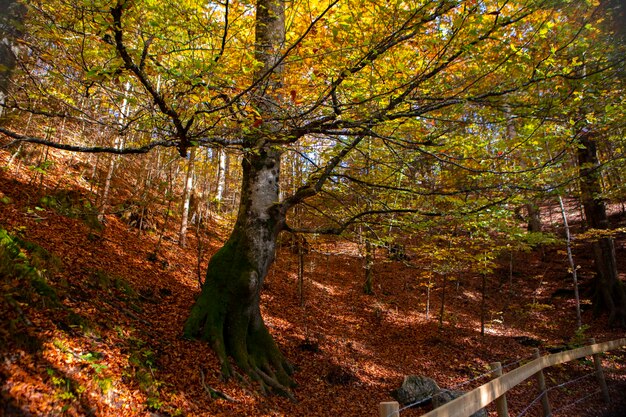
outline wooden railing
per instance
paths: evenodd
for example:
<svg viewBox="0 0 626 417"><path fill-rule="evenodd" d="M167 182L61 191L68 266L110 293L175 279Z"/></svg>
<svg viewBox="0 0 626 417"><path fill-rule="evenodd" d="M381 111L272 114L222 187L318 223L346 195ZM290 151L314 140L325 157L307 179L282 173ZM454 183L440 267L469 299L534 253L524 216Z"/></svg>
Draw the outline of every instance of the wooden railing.
<svg viewBox="0 0 626 417"><path fill-rule="evenodd" d="M544 416L550 416L550 408L546 393L545 381L542 385L543 375L543 369L587 356L593 356L596 369L596 375L604 398L608 401L608 390L604 378L599 356L600 353L626 346L626 338L596 344L593 340L591 345L540 357L538 349L535 354L536 359L505 374L497 377L489 382L433 410L421 417L468 417L496 400L499 417L508 417L505 393L517 385L532 377L536 377L543 395L542 404ZM380 402L379 411L380 417L399 417L398 402ZM501 367L498 362L491 365L495 375L501 374Z"/></svg>

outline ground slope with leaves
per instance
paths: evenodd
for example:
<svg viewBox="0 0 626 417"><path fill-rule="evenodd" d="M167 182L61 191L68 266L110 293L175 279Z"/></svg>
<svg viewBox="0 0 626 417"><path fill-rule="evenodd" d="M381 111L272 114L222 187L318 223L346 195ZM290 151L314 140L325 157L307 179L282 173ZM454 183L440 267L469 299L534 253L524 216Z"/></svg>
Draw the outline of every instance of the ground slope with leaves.
<svg viewBox="0 0 626 417"><path fill-rule="evenodd" d="M174 230L167 230L154 257L160 234L140 232L115 215L108 215L103 229L95 220L87 186L80 178L79 169L58 158L55 167L41 172L17 163L7 167L10 155L2 151L0 178L0 317L0 413L9 416L119 416L353 416L376 415L378 402L390 399L389 392L399 386L405 374L422 374L434 378L443 387L453 387L483 375L491 361L515 365L530 358L535 344L542 350L581 342L590 335L601 341L624 336L619 330L605 328L606 317L594 318L586 300L583 321L591 327L576 336L571 284L562 248L555 247L515 254L513 281L509 282L507 261L487 280L487 332L480 337L480 279L470 277L450 285L443 327L439 329L435 305L441 292L436 284L431 290L431 317L425 315L427 287L417 279L416 270L379 252L376 259L374 296L362 292L363 263L356 245L337 239L313 241L306 256L303 304L297 294L297 257L288 246L283 247L263 289L263 314L281 349L296 367L296 401L260 395L255 385L235 379L222 382L216 357L205 343L181 339L181 329L199 288L197 272L222 242L223 224L218 220L209 221L203 235L191 234L185 251L176 245ZM605 356L611 390L617 402L623 401L626 355L623 350ZM577 362L571 366L554 368L547 376L553 386L589 372L589 362ZM589 388L585 381L551 393L555 407L569 404ZM524 384L508 397L515 416L536 396L533 384ZM555 415L602 415L605 411L597 396ZM583 246L576 253L584 287L591 277L591 259ZM626 268L623 235L618 246L621 272ZM203 238L204 253L198 264L197 237ZM420 415L428 406L408 411L402 415ZM463 385L463 390L485 382L484 378ZM119 182L117 200L123 200L124 185Z"/></svg>

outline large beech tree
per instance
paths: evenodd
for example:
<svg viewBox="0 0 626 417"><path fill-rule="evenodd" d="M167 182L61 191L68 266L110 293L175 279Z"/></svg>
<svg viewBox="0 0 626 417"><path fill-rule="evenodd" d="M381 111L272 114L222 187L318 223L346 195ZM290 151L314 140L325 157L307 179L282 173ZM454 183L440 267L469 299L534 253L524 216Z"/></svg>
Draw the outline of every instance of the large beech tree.
<svg viewBox="0 0 626 417"><path fill-rule="evenodd" d="M265 325L260 312L260 291L275 254L277 237L281 231L305 232L289 225L291 209L302 204L317 217L319 232L340 233L360 221L379 221L389 215L396 221L441 215L452 210L464 215L500 204L522 188L518 180L530 181L541 171L563 160L562 142L554 142L550 158L543 148L527 146L534 133L516 135L504 144L494 132L510 124L511 115L535 119L572 95L556 81L579 75L567 52L595 26L595 4L549 0L500 1L462 0L370 2L366 0L290 2L275 0L208 2L115 1L46 2L28 1L28 44L32 52L25 57L19 75L24 86L11 100L14 109L37 117L93 124L108 132L133 137L122 147L101 145L70 133L57 142L4 126L0 130L15 141L41 143L61 149L86 152L143 153L158 146L176 147L183 157L195 146L230 147L241 152L243 177L237 219L227 243L210 259L205 283L185 325L184 335L209 341L222 362L225 376L232 372L230 359L266 389L289 395L292 371ZM303 178L294 191L280 189L281 160L287 152L303 160ZM522 149L538 157L522 166L510 163L511 156ZM129 101L131 112L120 121L121 102Z"/></svg>

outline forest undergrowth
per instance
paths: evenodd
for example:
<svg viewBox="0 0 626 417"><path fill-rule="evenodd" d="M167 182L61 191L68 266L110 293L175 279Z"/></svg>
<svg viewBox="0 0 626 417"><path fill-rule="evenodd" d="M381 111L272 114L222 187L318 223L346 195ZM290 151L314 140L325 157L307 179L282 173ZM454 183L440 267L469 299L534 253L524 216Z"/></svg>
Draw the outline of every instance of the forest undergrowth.
<svg viewBox="0 0 626 417"><path fill-rule="evenodd" d="M228 220L213 213L201 229L189 228L186 249L179 248L174 219L161 235L164 208L154 210L152 230L140 230L121 214L129 191L123 180L117 180L104 226L98 222L88 183L80 178L81 166L57 156L53 167L41 173L15 161L9 166L10 154L2 150L0 177L0 373L0 416L375 416L380 401L390 400L390 391L400 386L404 375L424 375L435 379L441 387L469 389L484 383L489 362L499 361L511 368L531 358L535 347L544 352L585 344L590 336L601 342L623 337L623 330L607 328L605 316L594 317L587 288L593 275L590 249L583 245L575 247L582 293L583 327L577 331L571 279L563 244L542 247L498 259L498 267L486 278L485 335L481 336L481 278L468 275L448 282L444 313L440 318L441 281L423 282L416 270L379 247L375 255L373 295L363 294L363 261L357 244L337 237L310 239L304 259L303 292L298 294L298 257L287 243L281 247L262 294L262 313L281 350L296 367L295 403L283 397L262 395L254 384L235 378L223 382L218 359L204 342L183 340L182 329L209 258L223 243ZM610 388L617 406L623 405L626 388L626 353L623 349L603 356ZM565 407L588 393L590 384L586 380L551 392L554 408ZM552 368L546 379L555 386L590 372L590 361ZM561 416L601 416L608 412L598 395L561 411ZM536 395L536 387L531 382L517 387L509 396L510 415L518 415ZM617 235L619 271L626 271L626 237ZM624 213L616 206L613 225L624 225ZM404 411L401 415L416 416L428 410L428 406Z"/></svg>

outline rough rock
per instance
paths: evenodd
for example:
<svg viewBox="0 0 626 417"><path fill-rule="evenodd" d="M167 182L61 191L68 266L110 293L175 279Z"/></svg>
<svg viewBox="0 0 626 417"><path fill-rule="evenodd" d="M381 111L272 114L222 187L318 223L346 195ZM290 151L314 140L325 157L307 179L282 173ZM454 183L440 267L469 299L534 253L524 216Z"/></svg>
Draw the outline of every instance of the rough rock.
<svg viewBox="0 0 626 417"><path fill-rule="evenodd" d="M429 402L432 396L438 393L440 389L436 382L432 379L427 377L410 375L405 377L401 387L391 392L391 396L401 404L405 405L425 402L423 403Z"/></svg>

